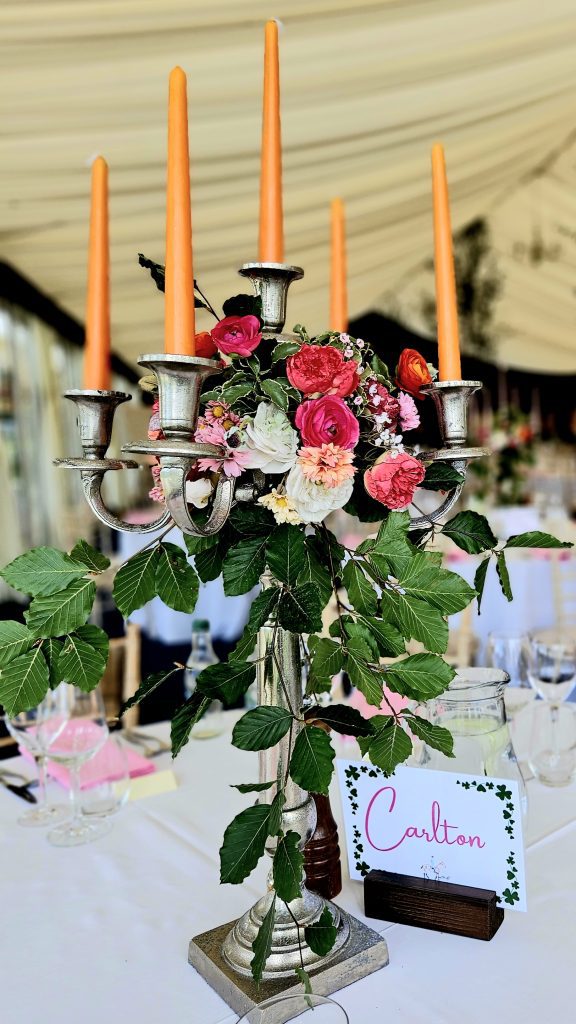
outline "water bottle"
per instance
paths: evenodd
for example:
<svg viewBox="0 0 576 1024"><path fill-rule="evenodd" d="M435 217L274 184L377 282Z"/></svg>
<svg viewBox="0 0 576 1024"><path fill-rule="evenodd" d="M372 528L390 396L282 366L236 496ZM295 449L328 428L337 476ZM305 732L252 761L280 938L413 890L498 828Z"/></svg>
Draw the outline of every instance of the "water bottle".
<svg viewBox="0 0 576 1024"><path fill-rule="evenodd" d="M186 696L189 697L195 692L198 675L209 666L219 662L213 648L210 633L210 625L208 621L203 619L193 620L192 627L192 644L190 654L186 663L184 675L184 685ZM197 739L206 739L214 737L224 732L223 706L220 701L214 700L199 722L195 724L191 732L191 737Z"/></svg>

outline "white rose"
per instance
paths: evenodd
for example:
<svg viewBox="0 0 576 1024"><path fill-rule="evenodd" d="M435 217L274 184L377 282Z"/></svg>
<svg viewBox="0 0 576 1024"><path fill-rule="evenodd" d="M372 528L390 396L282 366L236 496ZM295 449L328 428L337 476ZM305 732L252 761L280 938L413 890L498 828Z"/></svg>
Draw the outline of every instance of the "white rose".
<svg viewBox="0 0 576 1024"><path fill-rule="evenodd" d="M208 478L202 477L196 480L186 482L186 500L196 507L201 508L206 505L213 491L213 484Z"/></svg>
<svg viewBox="0 0 576 1024"><path fill-rule="evenodd" d="M305 477L297 463L291 470L286 481L286 492L295 508L300 519L305 523L321 522L332 512L344 506L351 497L353 489L353 480L349 479L337 487L327 488L322 484L313 482Z"/></svg>
<svg viewBox="0 0 576 1024"><path fill-rule="evenodd" d="M245 426L246 443L251 457L245 464L247 468L257 468L266 473L283 473L291 469L295 462L298 448L298 436L285 413L271 403L259 403L254 419Z"/></svg>

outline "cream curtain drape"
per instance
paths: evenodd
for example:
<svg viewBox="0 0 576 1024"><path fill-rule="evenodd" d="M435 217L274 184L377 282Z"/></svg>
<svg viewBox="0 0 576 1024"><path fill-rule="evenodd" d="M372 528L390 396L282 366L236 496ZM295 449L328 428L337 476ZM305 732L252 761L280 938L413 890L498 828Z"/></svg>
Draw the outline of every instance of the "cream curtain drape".
<svg viewBox="0 0 576 1024"><path fill-rule="evenodd" d="M526 177L569 136L576 107L576 4L571 0L307 0L201 2L197 0L1 0L0 5L0 122L4 139L0 159L0 253L77 316L83 317L90 159L99 151L110 161L113 323L115 349L131 359L162 344L162 301L135 262L137 252L163 259L167 74L179 62L189 75L195 269L200 282L215 304L242 287L234 269L255 257L263 20L274 15L281 19L286 257L306 268L305 280L294 286L289 316L316 330L327 323L328 200L339 193L347 200L351 316L394 299L406 321L418 327L420 292L428 285L419 268L432 256L429 157L431 142L440 138L446 145L455 229L477 216L488 215L505 287L497 317L502 327L499 360L506 365L563 371L575 370L576 197L575 150L570 148L542 177L538 194ZM561 253L535 265L517 254L536 229Z"/></svg>

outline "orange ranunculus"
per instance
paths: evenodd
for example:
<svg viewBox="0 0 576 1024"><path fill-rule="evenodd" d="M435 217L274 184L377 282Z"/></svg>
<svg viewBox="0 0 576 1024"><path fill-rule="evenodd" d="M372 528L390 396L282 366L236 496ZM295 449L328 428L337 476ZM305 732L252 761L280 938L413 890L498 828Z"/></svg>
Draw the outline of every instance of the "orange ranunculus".
<svg viewBox="0 0 576 1024"><path fill-rule="evenodd" d="M404 349L400 355L396 371L396 382L399 388L419 399L423 398L420 392L421 386L431 383L432 379L426 361L420 353L413 349Z"/></svg>
<svg viewBox="0 0 576 1024"><path fill-rule="evenodd" d="M217 348L209 332L201 332L195 335L195 342L196 356L204 358L211 358L217 353Z"/></svg>

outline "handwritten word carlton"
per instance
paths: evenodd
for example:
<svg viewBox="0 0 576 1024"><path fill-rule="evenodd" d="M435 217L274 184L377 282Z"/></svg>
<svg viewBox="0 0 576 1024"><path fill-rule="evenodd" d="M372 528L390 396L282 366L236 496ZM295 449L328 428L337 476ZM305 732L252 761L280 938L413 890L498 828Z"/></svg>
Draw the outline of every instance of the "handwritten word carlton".
<svg viewBox="0 0 576 1024"><path fill-rule="evenodd" d="M391 786L385 786L378 790L371 799L366 812L365 823L365 832L370 845L375 849L382 852L388 852L396 849L409 839L423 840L428 843L435 843L439 845L453 845L483 848L485 844L478 835L465 835L458 832L459 826L448 823L442 816L440 805L437 801L432 801L430 825L426 828L419 828L415 825L410 825L396 841L387 846L377 846L371 836L371 825L375 825L374 815L377 815L380 823L382 810L392 814L396 803L396 789Z"/></svg>

